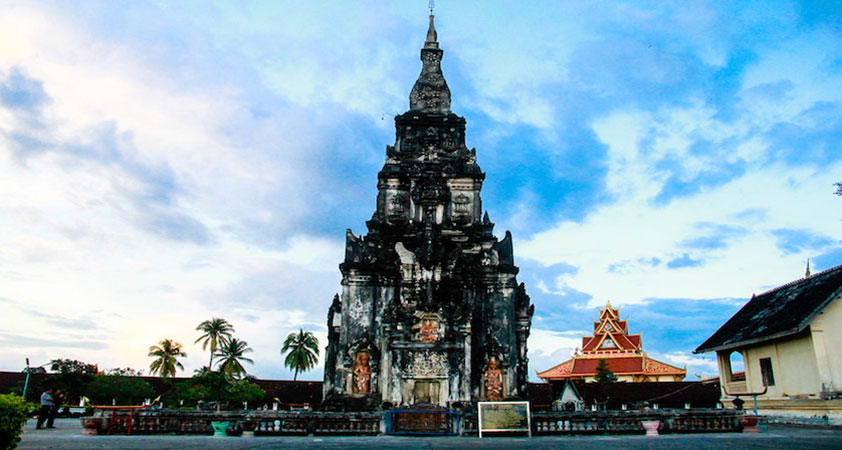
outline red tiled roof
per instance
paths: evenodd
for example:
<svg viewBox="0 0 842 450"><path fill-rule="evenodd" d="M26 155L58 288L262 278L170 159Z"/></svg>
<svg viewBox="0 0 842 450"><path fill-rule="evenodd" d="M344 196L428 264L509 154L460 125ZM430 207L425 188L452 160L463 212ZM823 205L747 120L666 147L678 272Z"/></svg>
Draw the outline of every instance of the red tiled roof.
<svg viewBox="0 0 842 450"><path fill-rule="evenodd" d="M537 376L543 379L564 378L571 374L573 363L573 359L566 361L543 372L538 373Z"/></svg>
<svg viewBox="0 0 842 450"><path fill-rule="evenodd" d="M590 358L576 357L543 372L537 374L538 378L547 379L577 378L594 376L600 359L604 359L610 371L617 375L685 375L685 370L670 365L641 355L599 358Z"/></svg>
<svg viewBox="0 0 842 450"><path fill-rule="evenodd" d="M643 363L642 356L634 356L630 357L625 357L605 358L608 367L615 375L635 374L642 373L643 369ZM581 376L586 375L594 375L596 372L596 368L599 363L600 358L581 358L575 360L573 367L572 374Z"/></svg>

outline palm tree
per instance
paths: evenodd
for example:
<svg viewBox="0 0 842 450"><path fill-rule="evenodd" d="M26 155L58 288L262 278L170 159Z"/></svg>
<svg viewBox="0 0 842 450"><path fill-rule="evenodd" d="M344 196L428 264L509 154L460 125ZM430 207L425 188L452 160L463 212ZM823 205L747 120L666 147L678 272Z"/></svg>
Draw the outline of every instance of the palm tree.
<svg viewBox="0 0 842 450"><path fill-rule="evenodd" d="M247 342L232 338L232 339L224 341L216 355L221 358L218 364L219 370L228 375L238 377L243 374L247 373L240 361L244 361L253 364L253 360L244 356L245 353L252 352L252 348L248 347Z"/></svg>
<svg viewBox="0 0 842 450"><path fill-rule="evenodd" d="M182 345L170 339L166 339L159 342L159 346L150 346L148 356L157 358L150 365L150 374L158 373L164 378L175 375L176 368L183 370L183 365L177 361L176 357L186 357L187 355L182 350Z"/></svg>
<svg viewBox="0 0 842 450"><path fill-rule="evenodd" d="M212 363L219 344L224 342L232 337L234 330L233 326L228 323L225 319L219 318L213 318L200 323L196 328L197 331L202 331L203 333L194 343L202 342L202 349L206 350L209 345L210 349L210 359L208 369L212 371Z"/></svg>
<svg viewBox="0 0 842 450"><path fill-rule="evenodd" d="M289 334L284 343L281 352L289 352L286 356L284 364L285 366L295 370L294 379L296 381L299 371L303 372L308 370L315 366L317 362L319 353L318 340L311 331L305 332L301 328L298 334L294 332Z"/></svg>

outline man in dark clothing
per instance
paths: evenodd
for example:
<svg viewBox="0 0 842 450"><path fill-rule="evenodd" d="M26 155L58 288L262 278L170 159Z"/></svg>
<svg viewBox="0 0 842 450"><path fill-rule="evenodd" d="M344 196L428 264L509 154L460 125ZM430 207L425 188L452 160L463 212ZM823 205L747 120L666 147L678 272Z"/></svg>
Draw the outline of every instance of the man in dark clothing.
<svg viewBox="0 0 842 450"><path fill-rule="evenodd" d="M44 423L47 419L51 412L55 404L52 394L52 389L48 387L42 394L40 398L40 405L39 415L36 427L36 429L41 429L44 427Z"/></svg>
<svg viewBox="0 0 842 450"><path fill-rule="evenodd" d="M63 395L60 389L56 389L52 394L54 404L49 413L48 419L46 425L47 428L54 428L54 422L57 416L60 411L63 400Z"/></svg>

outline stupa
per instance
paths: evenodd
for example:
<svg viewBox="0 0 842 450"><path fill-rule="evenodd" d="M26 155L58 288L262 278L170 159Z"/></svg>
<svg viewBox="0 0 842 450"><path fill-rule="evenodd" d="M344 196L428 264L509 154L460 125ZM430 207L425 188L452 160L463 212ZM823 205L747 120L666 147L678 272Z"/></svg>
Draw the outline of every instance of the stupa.
<svg viewBox="0 0 842 450"><path fill-rule="evenodd" d="M441 71L443 51L439 46L432 13L425 43L421 51L422 70L411 91L409 111L395 117L396 142L386 148L386 161L378 176L376 210L367 224L368 233L359 237L347 230L345 257L340 265L343 292L335 297L328 313L328 341L323 390L327 401L399 405L428 402L445 406L463 405L475 401L525 398L527 391L527 343L533 310L523 284L517 284L511 233L499 240L492 232L494 225L483 212L480 194L485 175L476 163L476 150L465 145L466 120L451 111L451 93Z"/></svg>

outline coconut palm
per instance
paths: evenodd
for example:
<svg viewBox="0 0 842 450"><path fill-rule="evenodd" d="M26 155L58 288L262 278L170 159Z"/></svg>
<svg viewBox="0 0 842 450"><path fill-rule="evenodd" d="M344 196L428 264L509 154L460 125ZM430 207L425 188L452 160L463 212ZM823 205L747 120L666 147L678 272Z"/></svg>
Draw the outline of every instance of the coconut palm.
<svg viewBox="0 0 842 450"><path fill-rule="evenodd" d="M182 350L182 345L170 339L166 339L159 342L159 346L150 346L148 356L157 358L150 365L150 373L153 374L159 373L163 378L175 376L176 368L183 370L183 365L175 358L188 356Z"/></svg>
<svg viewBox="0 0 842 450"><path fill-rule="evenodd" d="M231 338L234 331L233 326L228 323L225 319L219 318L213 318L200 323L196 328L197 331L202 331L203 333L194 343L202 342L202 349L205 350L210 346L210 357L208 369L212 370L212 363L218 347L225 341Z"/></svg>
<svg viewBox="0 0 842 450"><path fill-rule="evenodd" d="M215 356L219 357L218 367L220 371L228 375L237 377L247 373L241 362L244 361L253 364L253 360L244 356L245 353L252 352L252 348L248 347L247 342L232 338L232 339L223 341L218 351Z"/></svg>
<svg viewBox="0 0 842 450"><path fill-rule="evenodd" d="M319 347L318 339L314 336L312 332L305 332L301 328L298 333L293 332L289 334L284 343L281 352L288 352L285 359L284 365L295 370L294 379L297 380L297 374L308 370L315 366L317 362L319 353Z"/></svg>

